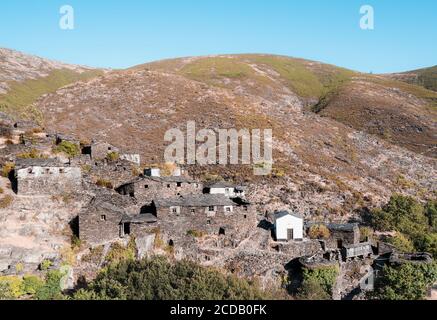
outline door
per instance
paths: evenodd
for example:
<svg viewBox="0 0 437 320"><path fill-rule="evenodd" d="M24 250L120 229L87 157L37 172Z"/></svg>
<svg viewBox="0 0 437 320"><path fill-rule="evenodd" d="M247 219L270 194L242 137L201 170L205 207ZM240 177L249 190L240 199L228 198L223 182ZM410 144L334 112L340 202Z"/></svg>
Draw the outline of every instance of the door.
<svg viewBox="0 0 437 320"><path fill-rule="evenodd" d="M287 239L288 241L293 240L294 240L294 230L292 229L288 229L287 232Z"/></svg>

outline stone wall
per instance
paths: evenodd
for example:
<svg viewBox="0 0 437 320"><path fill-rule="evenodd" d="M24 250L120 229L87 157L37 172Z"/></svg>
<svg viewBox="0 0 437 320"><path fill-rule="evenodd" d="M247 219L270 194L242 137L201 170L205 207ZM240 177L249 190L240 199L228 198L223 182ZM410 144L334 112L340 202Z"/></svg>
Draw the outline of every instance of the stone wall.
<svg viewBox="0 0 437 320"><path fill-rule="evenodd" d="M54 195L76 191L81 186L82 178L81 169L76 167L33 167L31 168L20 169L16 171L17 192L21 195Z"/></svg>
<svg viewBox="0 0 437 320"><path fill-rule="evenodd" d="M257 224L256 214L251 207L246 212L243 208L235 207L232 213L225 212L224 207L217 207L217 211L214 215L206 213L206 208L196 208L196 212L192 213L190 207L182 207L179 214L170 213L170 208L161 208L157 210L157 215L159 222L160 229L169 235L175 244L187 237L189 231L199 235L219 235L231 238L236 242L240 241L246 237L247 230L256 228Z"/></svg>
<svg viewBox="0 0 437 320"><path fill-rule="evenodd" d="M182 182L182 183L162 181L160 178L156 179L146 177L144 178L140 178L135 182L121 186L117 190L120 194L135 197L138 201L140 203L144 205L149 204L155 199L160 198L169 198L177 196L185 196L193 194L198 194L202 192L202 185L199 183L192 183Z"/></svg>
<svg viewBox="0 0 437 320"><path fill-rule="evenodd" d="M91 245L99 244L115 240L121 238L121 222L123 215L120 213L111 211L104 208L99 207L97 208L90 208L83 212L79 216L79 235L80 239Z"/></svg>

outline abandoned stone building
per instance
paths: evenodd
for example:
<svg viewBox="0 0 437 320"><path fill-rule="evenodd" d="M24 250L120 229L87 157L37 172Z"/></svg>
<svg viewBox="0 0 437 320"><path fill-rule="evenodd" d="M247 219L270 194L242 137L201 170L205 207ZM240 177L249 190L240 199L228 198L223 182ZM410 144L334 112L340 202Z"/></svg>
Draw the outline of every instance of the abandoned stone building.
<svg viewBox="0 0 437 320"><path fill-rule="evenodd" d="M225 195L230 198L244 198L245 194L244 187L228 182L218 182L206 185L204 189L204 193L211 194L221 194Z"/></svg>
<svg viewBox="0 0 437 320"><path fill-rule="evenodd" d="M105 142L93 142L89 144L83 144L81 150L82 154L85 155L89 155L91 159L96 160L101 160L106 158L108 154L112 152L119 153L120 151L119 149Z"/></svg>
<svg viewBox="0 0 437 320"><path fill-rule="evenodd" d="M158 229L162 232L162 236L169 244L174 245L181 242L190 236L190 232L197 235L217 235L233 237L236 241L245 235L243 231L256 227L256 216L253 209L249 205L241 206L223 195L208 195L202 194L154 200L151 205L147 205L138 211L137 201L129 197L114 194L108 198L100 196L93 199L89 205L83 209L79 216L79 238L89 244L95 245L130 236L140 237L154 232Z"/></svg>
<svg viewBox="0 0 437 320"><path fill-rule="evenodd" d="M155 224L157 221L156 217L150 214L145 214L139 215L136 204L129 198L121 196L112 192L107 194L101 194L93 198L89 204L81 212L78 217L79 223L79 235L80 239L90 245L95 245L120 239L133 235L139 236L148 231L147 228L150 224Z"/></svg>
<svg viewBox="0 0 437 320"><path fill-rule="evenodd" d="M364 242L366 243L361 243L348 245L344 245L342 249L341 250L342 259L345 261L358 258L364 258L372 256L373 252L372 245L368 242Z"/></svg>
<svg viewBox="0 0 437 320"><path fill-rule="evenodd" d="M14 178L13 185L16 192L20 195L50 195L66 193L76 191L80 188L82 181L82 175L80 167L74 167L62 164L55 159L18 159L15 164Z"/></svg>
<svg viewBox="0 0 437 320"><path fill-rule="evenodd" d="M256 225L256 215L255 208L249 204L240 205L223 195L200 194L166 199L155 199L152 203L151 207L158 219L160 224L164 229L173 230L173 236L176 238L184 237L190 231L202 234L228 236L232 236L236 239L240 238L243 234L243 229L248 228L254 228Z"/></svg>
<svg viewBox="0 0 437 320"><path fill-rule="evenodd" d="M131 197L144 204L150 203L157 198L165 198L177 196L183 196L191 194L201 193L202 189L202 184L183 176L162 177L158 176L140 176L120 186L115 189L119 194Z"/></svg>
<svg viewBox="0 0 437 320"><path fill-rule="evenodd" d="M331 223L327 224L321 223L328 228L330 235L328 239L322 240L323 246L325 250L331 250L342 249L346 245L355 245L360 243L360 238L361 236L360 231L359 224L355 223L349 223L343 224ZM310 222L306 224L306 233L314 225L320 225L320 223Z"/></svg>

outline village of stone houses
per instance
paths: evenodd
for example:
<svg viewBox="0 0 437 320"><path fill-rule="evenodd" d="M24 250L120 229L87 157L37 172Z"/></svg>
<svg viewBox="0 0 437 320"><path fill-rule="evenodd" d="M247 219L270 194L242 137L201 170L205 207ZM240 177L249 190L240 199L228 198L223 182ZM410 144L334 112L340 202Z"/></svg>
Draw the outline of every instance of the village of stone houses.
<svg viewBox="0 0 437 320"><path fill-rule="evenodd" d="M1 128L3 145L1 149L3 176L0 180L1 193L0 228L0 274L3 279L34 277L43 279L49 270L61 270L65 272L61 286L62 292L71 292L91 281L114 260L127 258L137 260L158 256L174 261L188 261L256 282L259 287L274 293L274 298L287 299L297 298L304 274L316 270L331 270L333 275L327 299L366 299L384 266L399 266L406 264L421 266L434 264L430 253L400 251L387 240L393 233L378 232L355 217L332 219L300 210L299 206L282 203L273 205L257 200L264 190L255 184L237 183L218 176L203 178L191 172L188 167L162 163L145 166L139 154L130 154L104 141L80 141L75 137L46 132L38 125L29 121L15 122L3 114ZM430 295L433 289L428 285L426 294Z"/></svg>

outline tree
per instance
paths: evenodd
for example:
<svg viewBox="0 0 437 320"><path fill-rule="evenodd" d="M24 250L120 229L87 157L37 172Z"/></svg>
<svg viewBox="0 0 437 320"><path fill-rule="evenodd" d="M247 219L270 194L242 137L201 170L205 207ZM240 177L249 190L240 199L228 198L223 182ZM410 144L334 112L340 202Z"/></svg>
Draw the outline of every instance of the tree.
<svg viewBox="0 0 437 320"><path fill-rule="evenodd" d="M370 297L375 299L384 300L423 300L426 296L427 289L437 281L437 265L435 262L431 264L420 264L406 263L396 267L385 266L381 274L377 279L375 285L375 290Z"/></svg>
<svg viewBox="0 0 437 320"><path fill-rule="evenodd" d="M77 299L122 300L255 300L264 298L266 295L256 284L232 275L226 275L215 269L201 267L195 263L187 261L176 262L173 264L161 257L138 261L128 260L115 264L110 265L106 270L102 271L86 290L79 290L72 298Z"/></svg>

